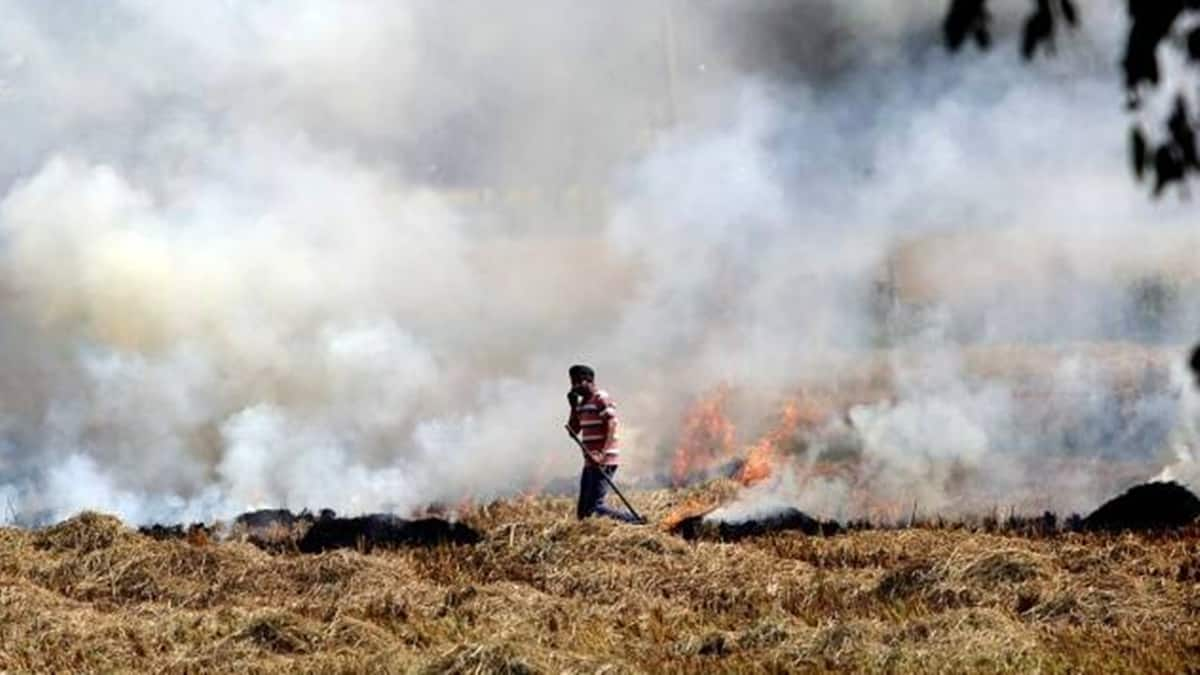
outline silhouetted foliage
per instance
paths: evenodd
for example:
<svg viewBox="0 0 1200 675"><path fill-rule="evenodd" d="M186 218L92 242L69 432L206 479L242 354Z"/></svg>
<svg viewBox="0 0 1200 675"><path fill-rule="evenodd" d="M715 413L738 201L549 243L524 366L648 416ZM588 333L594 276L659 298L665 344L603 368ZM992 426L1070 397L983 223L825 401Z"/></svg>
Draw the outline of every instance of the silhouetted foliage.
<svg viewBox="0 0 1200 675"><path fill-rule="evenodd" d="M985 5L986 0L952 0L951 6L943 25L943 31L948 48L953 51L957 51L969 36L974 37L978 45L986 50L990 45L990 35L987 28L989 17Z"/></svg>
<svg viewBox="0 0 1200 675"><path fill-rule="evenodd" d="M1052 0L1037 0L1036 9L1025 22L1022 37L1021 51L1026 60L1032 59L1039 46L1044 46L1049 53L1053 53L1054 47L1054 35L1057 23L1056 9L1072 26L1077 23L1077 15L1072 7L1068 10L1063 9L1063 4L1070 5L1066 2L1052 2Z"/></svg>
<svg viewBox="0 0 1200 675"><path fill-rule="evenodd" d="M1148 158L1148 144L1144 135L1140 128L1134 126L1131 130L1131 160L1136 178L1140 181L1144 175Z"/></svg>
<svg viewBox="0 0 1200 675"><path fill-rule="evenodd" d="M1177 96L1174 109L1168 121L1168 127L1172 143L1177 151L1184 166L1193 170L1200 170L1200 161L1197 157L1197 151L1195 134L1188 115L1186 102L1182 96Z"/></svg>
<svg viewBox="0 0 1200 675"><path fill-rule="evenodd" d="M1122 62L1125 71L1126 87L1131 96L1131 105L1136 106L1139 102L1136 91L1143 84L1157 85L1161 79L1156 52L1158 45L1168 34L1172 26L1183 9L1184 0L1130 0L1129 10L1132 20L1125 56Z"/></svg>
<svg viewBox="0 0 1200 675"><path fill-rule="evenodd" d="M1071 0L1062 0L1059 4L1062 15L1071 27L1079 26L1078 14Z"/></svg>
<svg viewBox="0 0 1200 675"><path fill-rule="evenodd" d="M1163 82L1157 49L1163 44L1183 50L1190 63L1200 62L1200 28L1185 29L1180 19L1188 10L1200 10L1200 0L1128 0L1130 28L1122 61L1128 106L1132 111L1140 108L1147 88L1159 87ZM1151 143L1145 129L1135 125L1130 134L1131 149L1130 158L1134 175L1139 181L1152 170L1154 174L1153 195L1157 197L1172 183L1183 185L1189 172L1200 172L1193 122L1185 99L1180 95L1167 122L1163 140L1155 145ZM1034 9L1025 22L1019 49L1026 60L1032 60L1041 50L1051 55L1054 51L1054 38L1061 22L1071 27L1079 25L1080 15L1072 0L1034 0ZM967 37L977 31L985 31L989 16L986 0L951 0L944 26L945 44L950 51L958 51ZM990 37L978 41L981 48L988 48ZM1187 35L1173 34L1177 27Z"/></svg>

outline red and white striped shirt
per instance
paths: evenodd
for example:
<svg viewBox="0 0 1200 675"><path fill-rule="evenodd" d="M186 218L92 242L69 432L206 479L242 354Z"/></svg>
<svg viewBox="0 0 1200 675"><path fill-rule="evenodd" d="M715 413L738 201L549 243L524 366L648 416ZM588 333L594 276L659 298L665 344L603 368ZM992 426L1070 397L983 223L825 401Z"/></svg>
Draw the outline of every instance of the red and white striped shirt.
<svg viewBox="0 0 1200 675"><path fill-rule="evenodd" d="M615 404L607 393L598 389L590 398L582 401L572 409L568 424L572 431L578 435L586 449L592 454L603 454L603 465L615 466L619 464L620 457L619 440L617 431L618 423Z"/></svg>

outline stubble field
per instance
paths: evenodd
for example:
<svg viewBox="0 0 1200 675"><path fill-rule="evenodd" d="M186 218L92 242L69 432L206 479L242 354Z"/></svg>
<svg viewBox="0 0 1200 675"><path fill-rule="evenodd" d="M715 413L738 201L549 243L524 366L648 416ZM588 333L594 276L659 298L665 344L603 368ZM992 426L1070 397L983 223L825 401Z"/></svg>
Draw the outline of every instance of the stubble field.
<svg viewBox="0 0 1200 675"><path fill-rule="evenodd" d="M845 670L952 672L1001 670L1183 672L1200 662L1200 530L1162 535L1065 534L1035 537L949 525L856 531L826 538L784 532L732 543L686 541L655 525L637 527L596 520L576 522L568 499L537 497L477 506L463 518L486 536L481 544L366 553L344 550L315 555L266 551L238 538L156 541L106 516L86 514L45 530L0 529L0 671L479 672L767 672ZM638 491L633 498L657 524L684 503L723 499L737 488L721 480L690 490Z"/></svg>

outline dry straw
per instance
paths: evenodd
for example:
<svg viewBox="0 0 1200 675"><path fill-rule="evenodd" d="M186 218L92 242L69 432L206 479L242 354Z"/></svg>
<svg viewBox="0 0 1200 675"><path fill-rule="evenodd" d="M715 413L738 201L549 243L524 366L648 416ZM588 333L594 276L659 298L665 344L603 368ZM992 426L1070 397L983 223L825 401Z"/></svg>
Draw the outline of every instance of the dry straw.
<svg viewBox="0 0 1200 675"><path fill-rule="evenodd" d="M729 543L689 543L657 527L630 527L603 521L574 522L568 499L528 498L482 506L466 517L487 536L478 546L418 548L366 554L348 550L307 557L281 546L269 552L237 538L159 541L140 535L108 516L86 513L41 532L0 529L0 672L142 671L534 673L854 670L914 672L1118 670L1179 673L1194 665L1200 642L1200 536L1194 531L1159 536L1105 535L1014 536L935 526L815 537L786 533ZM696 490L642 492L631 496L658 522L687 504L717 504L729 495L729 485L717 483Z"/></svg>

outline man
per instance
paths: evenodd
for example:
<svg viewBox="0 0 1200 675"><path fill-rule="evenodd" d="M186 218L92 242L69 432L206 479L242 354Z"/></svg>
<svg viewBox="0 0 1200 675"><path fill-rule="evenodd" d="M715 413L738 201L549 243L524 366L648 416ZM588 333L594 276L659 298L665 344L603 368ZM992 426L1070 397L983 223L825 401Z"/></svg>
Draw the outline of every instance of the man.
<svg viewBox="0 0 1200 675"><path fill-rule="evenodd" d="M581 439L584 448L585 462L581 476L577 515L580 520L596 514L627 522L640 522L632 514L610 508L604 502L608 487L605 475L611 480L618 467L620 459L617 415L614 404L607 393L597 388L593 369L585 365L574 365L569 370L571 389L567 395L571 410L567 425L570 431Z"/></svg>

